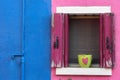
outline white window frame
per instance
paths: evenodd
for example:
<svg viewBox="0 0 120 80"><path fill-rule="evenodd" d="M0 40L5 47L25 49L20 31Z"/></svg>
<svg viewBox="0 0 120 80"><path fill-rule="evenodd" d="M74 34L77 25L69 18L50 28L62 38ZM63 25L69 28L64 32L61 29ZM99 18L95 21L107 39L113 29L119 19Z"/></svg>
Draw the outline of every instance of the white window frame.
<svg viewBox="0 0 120 80"><path fill-rule="evenodd" d="M94 75L98 76L107 75L109 76L112 75L112 70L108 68L73 68L67 67L69 68L56 68L56 75Z"/></svg>
<svg viewBox="0 0 120 80"><path fill-rule="evenodd" d="M96 13L94 14L101 13L111 13L111 6L85 6L87 7L83 6L85 7L80 6L82 7L76 6L72 6L66 7L68 6L65 6L61 7L57 7L56 9L56 13L63 13L76 14L92 14Z"/></svg>
<svg viewBox="0 0 120 80"><path fill-rule="evenodd" d="M111 6L85 6L87 7L83 6L64 6L62 7L57 7L56 9L56 13L61 13L76 14L93 14L96 13L94 14L105 13L111 13ZM70 67L66 68L62 67L64 68L56 68L56 75L108 75L108 76L112 75L112 69L110 68L72 68Z"/></svg>

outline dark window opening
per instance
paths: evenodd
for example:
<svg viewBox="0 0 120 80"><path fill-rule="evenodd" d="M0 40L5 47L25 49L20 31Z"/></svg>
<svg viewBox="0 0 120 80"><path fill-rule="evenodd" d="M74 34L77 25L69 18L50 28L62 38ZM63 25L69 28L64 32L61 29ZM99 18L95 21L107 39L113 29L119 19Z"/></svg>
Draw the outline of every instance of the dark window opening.
<svg viewBox="0 0 120 80"><path fill-rule="evenodd" d="M99 29L100 26L99 15L75 15L77 16L73 15L70 15L69 18L69 64L78 64L78 55L81 54L91 54L92 56L92 64L91 62L92 66L94 64L99 64L100 62L100 57L99 42L99 37L100 33L99 35L100 31L99 33L100 29L99 31L100 27Z"/></svg>

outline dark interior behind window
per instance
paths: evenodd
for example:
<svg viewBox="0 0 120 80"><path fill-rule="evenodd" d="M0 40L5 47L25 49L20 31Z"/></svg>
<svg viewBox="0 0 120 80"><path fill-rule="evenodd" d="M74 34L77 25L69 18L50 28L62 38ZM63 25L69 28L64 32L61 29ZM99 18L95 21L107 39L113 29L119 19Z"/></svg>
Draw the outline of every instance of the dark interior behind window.
<svg viewBox="0 0 120 80"><path fill-rule="evenodd" d="M74 63L72 64L77 63L78 65L78 61L77 56L80 54L92 54L93 57L92 64L99 64L99 54L100 56L99 51L99 27L100 23L99 18L94 18L94 17L89 18L89 14L88 16L85 16L81 18L70 18L69 21L69 63Z"/></svg>

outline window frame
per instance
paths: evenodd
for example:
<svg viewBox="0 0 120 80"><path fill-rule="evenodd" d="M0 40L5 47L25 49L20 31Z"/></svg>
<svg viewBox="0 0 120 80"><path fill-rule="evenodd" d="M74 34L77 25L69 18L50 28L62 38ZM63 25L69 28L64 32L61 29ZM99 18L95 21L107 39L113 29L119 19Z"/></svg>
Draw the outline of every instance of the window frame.
<svg viewBox="0 0 120 80"><path fill-rule="evenodd" d="M109 75L109 76L112 75L112 69L110 68L73 68L65 67L67 68L61 67L63 68L56 68L56 75ZM111 13L111 7L109 6L97 6L99 7L95 6L90 6L92 7L57 7L56 9L56 13L63 13L76 14L76 13L81 14L89 14L104 13ZM90 71L92 70L92 74L91 73ZM103 73L100 72L103 71ZM79 72L76 72L77 71Z"/></svg>

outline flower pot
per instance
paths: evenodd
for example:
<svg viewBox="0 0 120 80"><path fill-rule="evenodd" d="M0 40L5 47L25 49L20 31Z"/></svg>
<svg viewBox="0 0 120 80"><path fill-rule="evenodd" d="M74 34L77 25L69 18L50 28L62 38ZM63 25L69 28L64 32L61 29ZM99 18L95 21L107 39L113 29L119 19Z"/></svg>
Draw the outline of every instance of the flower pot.
<svg viewBox="0 0 120 80"><path fill-rule="evenodd" d="M91 65L92 59L92 55L88 54L80 54L82 55L78 55L78 62L80 66L80 67L85 68L89 68Z"/></svg>

